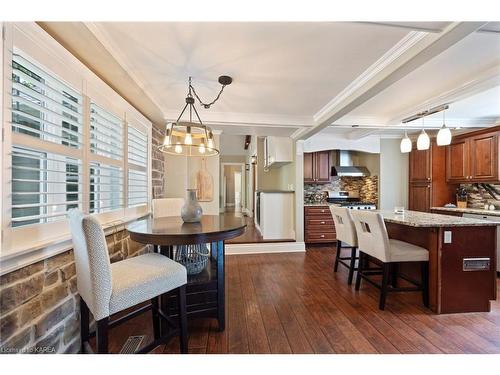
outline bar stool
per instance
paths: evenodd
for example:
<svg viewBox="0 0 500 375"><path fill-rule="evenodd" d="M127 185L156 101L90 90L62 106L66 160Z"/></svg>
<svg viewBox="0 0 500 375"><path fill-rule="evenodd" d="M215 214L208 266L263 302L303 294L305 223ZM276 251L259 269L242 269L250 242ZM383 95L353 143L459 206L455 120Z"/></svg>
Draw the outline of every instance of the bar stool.
<svg viewBox="0 0 500 375"><path fill-rule="evenodd" d="M77 286L80 297L80 309L82 352L89 348L89 310L96 321L96 331L97 353L108 353L108 329L125 321L151 308L153 317L154 342L140 350L141 353L149 351L161 344L166 344L173 335L179 335L181 348L181 353L187 353L187 328L186 295L187 272L185 267L165 256L155 253L149 253L110 264L109 255L105 236L101 226L94 217L85 216L80 210L74 209L68 212L72 235L77 276ZM158 297L172 290L177 290L179 321L177 325L159 308ZM143 307L111 322L109 316L149 300L151 304ZM162 336L161 334L163 321L171 327L170 332Z"/></svg>
<svg viewBox="0 0 500 375"><path fill-rule="evenodd" d="M426 307L429 307L428 284L428 266L429 254L427 249L405 242L393 239L389 239L384 220L381 214L367 211L355 211L352 213L356 229L359 249L359 255L358 270L356 279L355 290L359 290L361 281L363 279L380 289L379 309L384 311L386 298L388 292L416 291L422 291L423 302ZM406 287L400 288L393 285L389 287L389 280L391 265L398 264L408 262L419 262L421 265L421 281L420 283L402 275L394 275L400 277L414 285L414 287ZM382 268L372 268L366 266L368 256L376 259L382 264ZM382 281L379 285L369 277L375 275L382 275Z"/></svg>
<svg viewBox="0 0 500 375"><path fill-rule="evenodd" d="M349 269L348 278L348 285L352 284L354 272L356 270L355 263L358 258L356 256L358 243L355 226L350 210L347 208L334 206L330 206L330 208L335 226L337 240L336 249L336 257L334 267L334 272L337 272L339 263L348 268ZM351 248L351 253L349 257L341 257L341 249L347 249ZM348 245L346 246L342 246L342 242ZM349 263L346 262L348 259Z"/></svg>

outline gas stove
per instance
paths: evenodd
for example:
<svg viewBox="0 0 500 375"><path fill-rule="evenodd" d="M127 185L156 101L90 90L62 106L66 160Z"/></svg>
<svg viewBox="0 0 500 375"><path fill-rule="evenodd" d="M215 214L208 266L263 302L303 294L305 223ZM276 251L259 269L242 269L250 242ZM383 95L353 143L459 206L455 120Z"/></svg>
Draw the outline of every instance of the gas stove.
<svg viewBox="0 0 500 375"><path fill-rule="evenodd" d="M350 209L365 210L372 210L376 209L376 205L370 202L361 202L359 196L359 192L339 191L329 191L327 201L330 203L334 203L338 204L342 207L345 207Z"/></svg>

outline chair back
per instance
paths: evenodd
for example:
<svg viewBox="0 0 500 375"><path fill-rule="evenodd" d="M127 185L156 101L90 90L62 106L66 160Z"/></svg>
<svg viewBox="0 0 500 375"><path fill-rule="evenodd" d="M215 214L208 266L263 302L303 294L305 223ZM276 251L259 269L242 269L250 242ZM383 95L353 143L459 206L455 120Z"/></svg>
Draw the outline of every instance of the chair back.
<svg viewBox="0 0 500 375"><path fill-rule="evenodd" d="M184 198L162 198L160 199L153 199L152 201L153 213L153 217L158 218L156 217L160 217L181 216L181 209L185 202Z"/></svg>
<svg viewBox="0 0 500 375"><path fill-rule="evenodd" d="M381 214L375 212L355 210L352 213L356 230L359 250L384 262L390 261L390 250L389 239L385 223Z"/></svg>
<svg viewBox="0 0 500 375"><path fill-rule="evenodd" d="M73 243L75 262L77 274L77 287L79 293L86 303L93 315L96 321L109 316L109 305L112 289L110 260L106 241L103 229L97 220L90 216L84 216L80 210L73 209L68 212Z"/></svg>
<svg viewBox="0 0 500 375"><path fill-rule="evenodd" d="M344 207L330 206L330 209L335 226L335 228L337 239L351 246L358 246L358 244L355 226L350 210L350 209Z"/></svg>

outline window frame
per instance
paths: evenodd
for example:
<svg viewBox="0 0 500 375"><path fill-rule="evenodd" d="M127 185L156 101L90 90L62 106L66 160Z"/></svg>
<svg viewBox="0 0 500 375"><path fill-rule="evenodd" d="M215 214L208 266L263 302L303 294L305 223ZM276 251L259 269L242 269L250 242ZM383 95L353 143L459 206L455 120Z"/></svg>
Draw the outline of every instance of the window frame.
<svg viewBox="0 0 500 375"><path fill-rule="evenodd" d="M0 237L0 274L4 273L66 250L72 247L68 223L64 220L15 227L11 227L12 159L12 150L14 146L45 152L51 152L80 161L82 168L82 208L84 213L89 214L90 186L90 163L95 162L122 167L122 205L119 209L93 214L104 226L117 221L125 223L146 215L150 212L151 190L151 172L152 123L108 86L35 23L1 23L3 44L1 49L0 58L2 62L2 93L0 97L2 104L2 139L0 151L0 163L2 170L0 189L2 219ZM12 58L15 51L81 95L83 112L82 149L77 149L43 140L26 134L12 132L11 122ZM147 172L148 196L146 205L128 207L128 146L127 142L128 126L132 122L134 127L148 136L148 153ZM90 106L91 102L116 115L122 122L123 143L121 160L112 159L90 152Z"/></svg>

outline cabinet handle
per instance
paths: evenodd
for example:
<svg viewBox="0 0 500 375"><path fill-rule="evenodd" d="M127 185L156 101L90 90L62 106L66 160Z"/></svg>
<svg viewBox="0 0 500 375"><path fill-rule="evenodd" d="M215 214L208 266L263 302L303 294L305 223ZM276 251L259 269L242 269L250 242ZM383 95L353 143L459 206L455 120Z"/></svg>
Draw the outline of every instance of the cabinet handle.
<svg viewBox="0 0 500 375"><path fill-rule="evenodd" d="M325 224L325 221L321 221L321 224Z"/></svg>
<svg viewBox="0 0 500 375"><path fill-rule="evenodd" d="M326 236L323 234L319 236L321 237L319 238L324 238Z"/></svg>
<svg viewBox="0 0 500 375"><path fill-rule="evenodd" d="M326 211L323 209L320 211L323 213Z"/></svg>

